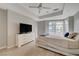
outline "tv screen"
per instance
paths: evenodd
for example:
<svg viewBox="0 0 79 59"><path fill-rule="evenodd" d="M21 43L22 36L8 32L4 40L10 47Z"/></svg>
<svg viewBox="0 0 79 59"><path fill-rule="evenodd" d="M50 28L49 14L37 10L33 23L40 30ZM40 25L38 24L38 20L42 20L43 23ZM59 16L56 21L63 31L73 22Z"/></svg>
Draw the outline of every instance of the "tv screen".
<svg viewBox="0 0 79 59"><path fill-rule="evenodd" d="M20 23L20 33L23 33L32 32L32 25Z"/></svg>

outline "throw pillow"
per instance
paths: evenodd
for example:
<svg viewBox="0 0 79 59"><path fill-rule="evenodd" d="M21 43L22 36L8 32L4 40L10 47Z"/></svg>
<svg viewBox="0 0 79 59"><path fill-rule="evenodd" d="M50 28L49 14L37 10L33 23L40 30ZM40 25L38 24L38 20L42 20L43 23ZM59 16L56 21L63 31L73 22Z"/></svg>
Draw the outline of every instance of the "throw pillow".
<svg viewBox="0 0 79 59"><path fill-rule="evenodd" d="M68 37L69 36L69 32L65 33L64 37Z"/></svg>
<svg viewBox="0 0 79 59"><path fill-rule="evenodd" d="M75 38L73 39L78 40L79 40L79 33L78 36L77 34Z"/></svg>
<svg viewBox="0 0 79 59"><path fill-rule="evenodd" d="M73 33L69 34L68 38L73 39L76 37L77 33Z"/></svg>

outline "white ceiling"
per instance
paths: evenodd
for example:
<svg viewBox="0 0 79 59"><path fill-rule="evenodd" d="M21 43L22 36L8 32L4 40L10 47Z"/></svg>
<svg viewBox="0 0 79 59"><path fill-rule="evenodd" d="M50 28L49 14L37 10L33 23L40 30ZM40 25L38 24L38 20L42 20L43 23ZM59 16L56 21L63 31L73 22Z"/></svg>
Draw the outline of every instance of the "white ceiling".
<svg viewBox="0 0 79 59"><path fill-rule="evenodd" d="M53 10L58 8L59 10L58 11L62 10L63 8L64 3L42 3L43 8L44 7L47 7L51 9L47 9L41 8L40 13L39 12L39 8L31 8L28 6L33 6L38 7L39 5L39 3L24 3L19 5L23 6L24 8L28 8L30 11L31 12L37 16L42 16L56 12L58 12Z"/></svg>
<svg viewBox="0 0 79 59"><path fill-rule="evenodd" d="M27 7L32 5L33 6L37 6L40 4L36 3L2 3L4 4L0 3L0 8L11 10L23 15L28 17L34 20L38 21L51 20L58 20L67 18L67 17L75 15L78 11L79 13L79 3L65 3L64 10L63 8L63 13L61 15L57 15L56 16L55 11L51 11L54 10L52 9L59 8L59 11L61 11L63 7L63 3L44 3L43 6L52 8L49 10L48 9L46 10L42 10L40 14L38 13L38 9L32 8ZM43 19L40 19L39 16L44 16L47 15L45 16L50 15L50 17L45 17L47 18L43 17ZM55 14L55 16L52 15ZM48 11L48 14L47 12ZM57 12L58 12L58 11L57 10Z"/></svg>

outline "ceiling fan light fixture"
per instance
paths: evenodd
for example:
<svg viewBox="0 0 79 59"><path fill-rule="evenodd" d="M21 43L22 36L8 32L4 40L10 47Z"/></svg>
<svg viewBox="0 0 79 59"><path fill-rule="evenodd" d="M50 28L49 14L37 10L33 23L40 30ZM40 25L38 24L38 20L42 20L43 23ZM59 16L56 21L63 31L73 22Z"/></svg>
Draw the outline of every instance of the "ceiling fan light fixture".
<svg viewBox="0 0 79 59"><path fill-rule="evenodd" d="M60 9L58 8L52 10L57 11Z"/></svg>

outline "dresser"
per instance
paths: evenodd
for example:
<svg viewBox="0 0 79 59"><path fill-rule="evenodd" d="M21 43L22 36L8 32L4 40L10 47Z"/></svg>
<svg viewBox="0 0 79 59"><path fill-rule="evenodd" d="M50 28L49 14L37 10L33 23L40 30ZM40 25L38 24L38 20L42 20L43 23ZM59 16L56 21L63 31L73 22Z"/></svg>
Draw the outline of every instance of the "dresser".
<svg viewBox="0 0 79 59"><path fill-rule="evenodd" d="M24 34L16 34L16 46L20 47L25 44L30 42L33 41L32 36L33 36L32 33L28 33Z"/></svg>

